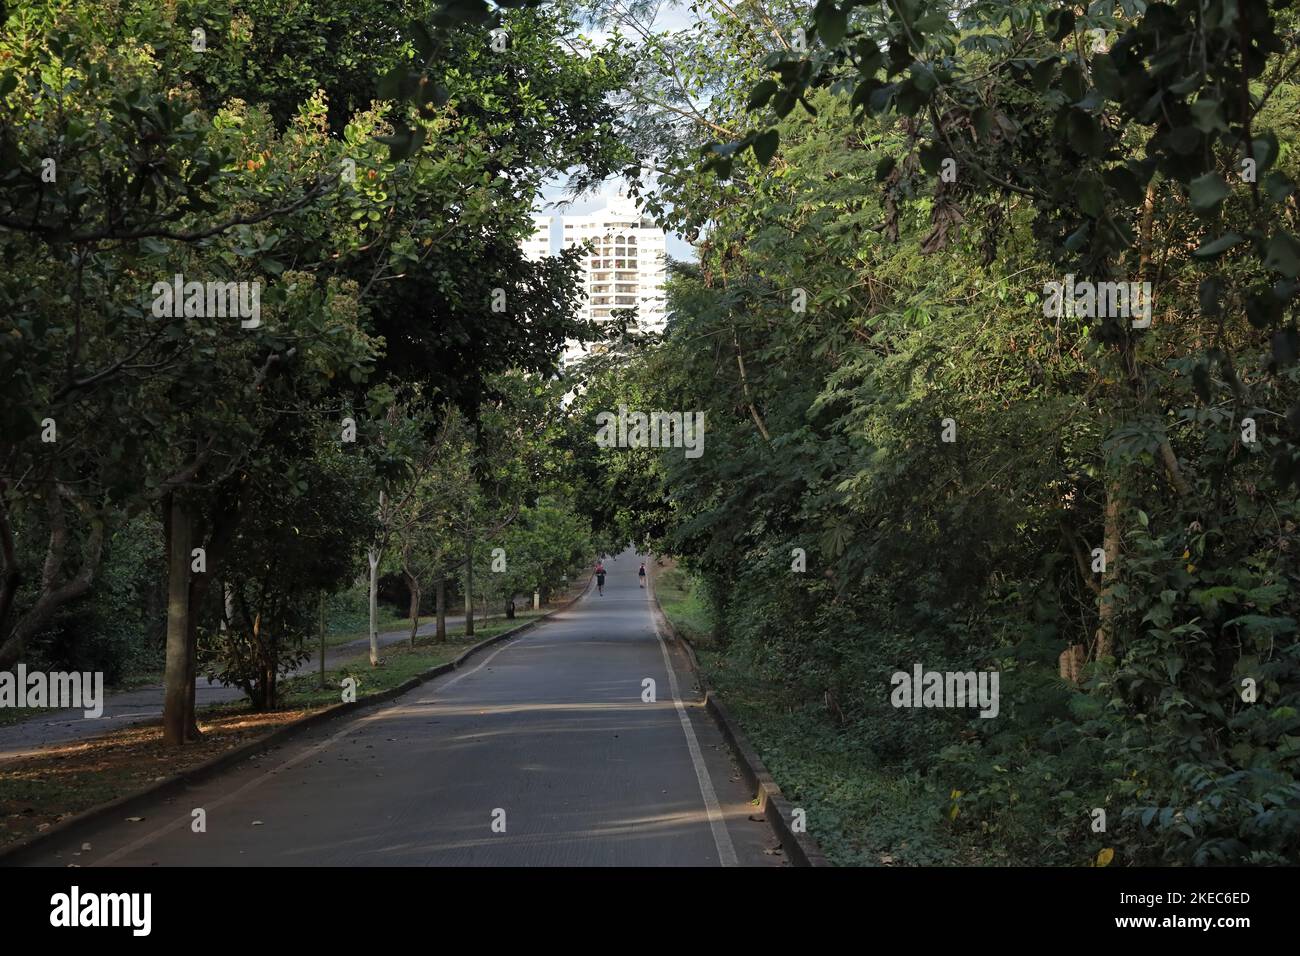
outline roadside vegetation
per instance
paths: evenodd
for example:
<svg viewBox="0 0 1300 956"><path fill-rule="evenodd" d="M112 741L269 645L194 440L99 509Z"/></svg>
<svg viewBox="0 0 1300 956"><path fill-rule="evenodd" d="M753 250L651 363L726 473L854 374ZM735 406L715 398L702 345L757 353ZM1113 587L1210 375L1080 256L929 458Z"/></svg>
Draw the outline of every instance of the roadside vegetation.
<svg viewBox="0 0 1300 956"><path fill-rule="evenodd" d="M641 121L684 145L661 177L664 218L695 239L699 260L674 269L663 336L626 336L605 353L581 399L590 418L614 408L705 413L704 454L691 458L679 447L603 451L600 523L673 556L691 576L690 597L666 588L670 613L704 600L713 626L704 665L787 791L812 804L808 828L840 862L1104 865L1291 863L1300 857L1300 503L1300 370L1295 308L1300 287L1300 88L1294 3L1195 4L818 3L811 15L794 4L764 4L773 23L803 27L808 50L772 43L768 21L744 6L650 43L640 89ZM905 706L894 690L917 669L1000 678L996 717L939 696L928 706ZM698 608L686 614L687 631L700 631Z"/></svg>

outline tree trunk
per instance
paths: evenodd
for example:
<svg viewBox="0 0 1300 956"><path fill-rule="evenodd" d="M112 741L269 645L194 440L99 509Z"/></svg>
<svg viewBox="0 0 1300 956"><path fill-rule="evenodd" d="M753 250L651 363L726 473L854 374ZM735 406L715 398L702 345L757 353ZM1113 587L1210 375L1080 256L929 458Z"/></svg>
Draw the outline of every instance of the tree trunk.
<svg viewBox="0 0 1300 956"><path fill-rule="evenodd" d="M1122 532L1121 521L1124 506L1122 478L1114 475L1107 484L1103 544L1106 566L1099 603L1099 624L1094 643L1094 659L1099 660L1112 654L1114 649L1114 635L1118 605L1113 590L1119 582L1119 551Z"/></svg>
<svg viewBox="0 0 1300 956"><path fill-rule="evenodd" d="M474 635L473 559L472 539L466 537L466 577L465 600L465 632L466 637Z"/></svg>
<svg viewBox="0 0 1300 956"><path fill-rule="evenodd" d="M206 592L206 575L191 574L189 589L189 596L186 607L186 646L185 722L187 742L200 740L202 736L197 723L196 707L198 619L203 597Z"/></svg>
<svg viewBox="0 0 1300 956"><path fill-rule="evenodd" d="M189 648L189 577L191 556L192 522L177 493L172 492L165 501L164 521L167 527L168 595L163 720L164 742L170 745L180 745L185 742L189 728L189 716L185 710L191 695L185 686L191 672L188 656Z"/></svg>
<svg viewBox="0 0 1300 956"><path fill-rule="evenodd" d="M373 667L378 666L379 660L379 650L377 628L377 570L382 553L377 549L372 547L368 552L369 568L369 624L370 662Z"/></svg>
<svg viewBox="0 0 1300 956"><path fill-rule="evenodd" d="M446 578L440 578L437 583L435 592L436 600L436 639L439 644L447 642L446 617Z"/></svg>
<svg viewBox="0 0 1300 956"><path fill-rule="evenodd" d="M0 556L3 560L4 573L0 578L0 669L10 669L23 655L27 641L43 629L61 606L87 593L97 573L102 557L102 547L105 535L105 523L97 517L91 519L81 565L75 575L59 583L68 536L64 514L64 499L74 497L63 485L57 485L46 491L51 520L51 531L36 601L24 615L14 618L15 604L21 577L18 569L13 530L10 526L4 503L0 501Z"/></svg>
<svg viewBox="0 0 1300 956"><path fill-rule="evenodd" d="M234 592L232 587L227 580L222 586L224 614L220 626L220 630L224 633L228 628L228 622L233 621L234 613Z"/></svg>
<svg viewBox="0 0 1300 956"><path fill-rule="evenodd" d="M319 688L323 691L326 687L325 665L326 647L326 642L325 594L322 590L319 596Z"/></svg>
<svg viewBox="0 0 1300 956"><path fill-rule="evenodd" d="M408 573L408 581L411 594L410 603L410 612L411 624L410 643L411 649L415 647L419 621L419 614L421 595L421 591L418 580Z"/></svg>
<svg viewBox="0 0 1300 956"><path fill-rule="evenodd" d="M1119 581L1118 559L1122 533L1121 520L1124 508L1122 476L1116 474L1107 479L1102 546L1106 564L1098 594L1098 625L1090 647L1084 644L1074 644L1063 651L1058 660L1058 670L1061 677L1076 684L1081 681L1084 667L1088 660L1100 660L1114 653L1117 607L1117 600L1113 592Z"/></svg>

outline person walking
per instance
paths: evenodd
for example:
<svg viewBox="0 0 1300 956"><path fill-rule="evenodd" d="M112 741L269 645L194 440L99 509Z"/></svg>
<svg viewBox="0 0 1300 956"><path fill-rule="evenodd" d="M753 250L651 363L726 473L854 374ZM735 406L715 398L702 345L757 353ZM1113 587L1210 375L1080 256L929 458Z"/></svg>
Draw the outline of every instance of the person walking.
<svg viewBox="0 0 1300 956"><path fill-rule="evenodd" d="M647 573L645 563L641 562L638 574L641 589L646 587L646 581Z"/></svg>
<svg viewBox="0 0 1300 956"><path fill-rule="evenodd" d="M595 572L599 595L603 595L603 588L605 581L606 572L602 561L598 560L595 567Z"/></svg>

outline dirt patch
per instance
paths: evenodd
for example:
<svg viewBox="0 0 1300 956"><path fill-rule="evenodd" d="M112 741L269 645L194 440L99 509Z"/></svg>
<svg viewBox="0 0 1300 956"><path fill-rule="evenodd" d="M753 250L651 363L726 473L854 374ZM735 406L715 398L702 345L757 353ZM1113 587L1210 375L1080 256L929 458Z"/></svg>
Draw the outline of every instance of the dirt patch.
<svg viewBox="0 0 1300 956"><path fill-rule="evenodd" d="M305 716L310 711L302 708L264 713L242 713L199 716L204 739L179 749L163 745L161 722L131 726L101 737L50 746L40 754L8 761L0 768L0 847L45 830L68 817L135 792L190 769Z"/></svg>

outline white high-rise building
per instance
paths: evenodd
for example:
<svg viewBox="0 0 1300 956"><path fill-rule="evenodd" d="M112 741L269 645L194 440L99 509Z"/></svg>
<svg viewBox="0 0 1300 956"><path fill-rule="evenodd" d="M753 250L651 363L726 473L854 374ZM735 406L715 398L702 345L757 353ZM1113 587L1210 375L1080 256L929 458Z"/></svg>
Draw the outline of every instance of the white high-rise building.
<svg viewBox="0 0 1300 956"><path fill-rule="evenodd" d="M530 260L537 260L551 255L551 239L552 217L534 214L532 218L534 227L532 235L523 241L523 250L526 258Z"/></svg>
<svg viewBox="0 0 1300 956"><path fill-rule="evenodd" d="M606 207L586 215L564 217L562 243L565 248L590 242L590 248L583 261L585 301L584 317L599 322L609 321L615 309L636 309L639 328L644 331L661 331L665 321L664 285L666 273L666 235L648 218L641 215L630 198L620 196L611 200Z"/></svg>
<svg viewBox="0 0 1300 956"><path fill-rule="evenodd" d="M636 309L639 330L661 332L665 323L666 236L650 218L641 216L633 200L621 195L610 200L605 207L589 214L561 217L564 248L591 243L581 262L584 299L580 308L580 317L599 323L610 322L616 309ZM551 236L553 217L533 214L534 231L522 244L526 258L536 260L551 255ZM585 348L572 340L564 351L566 360L582 354Z"/></svg>

